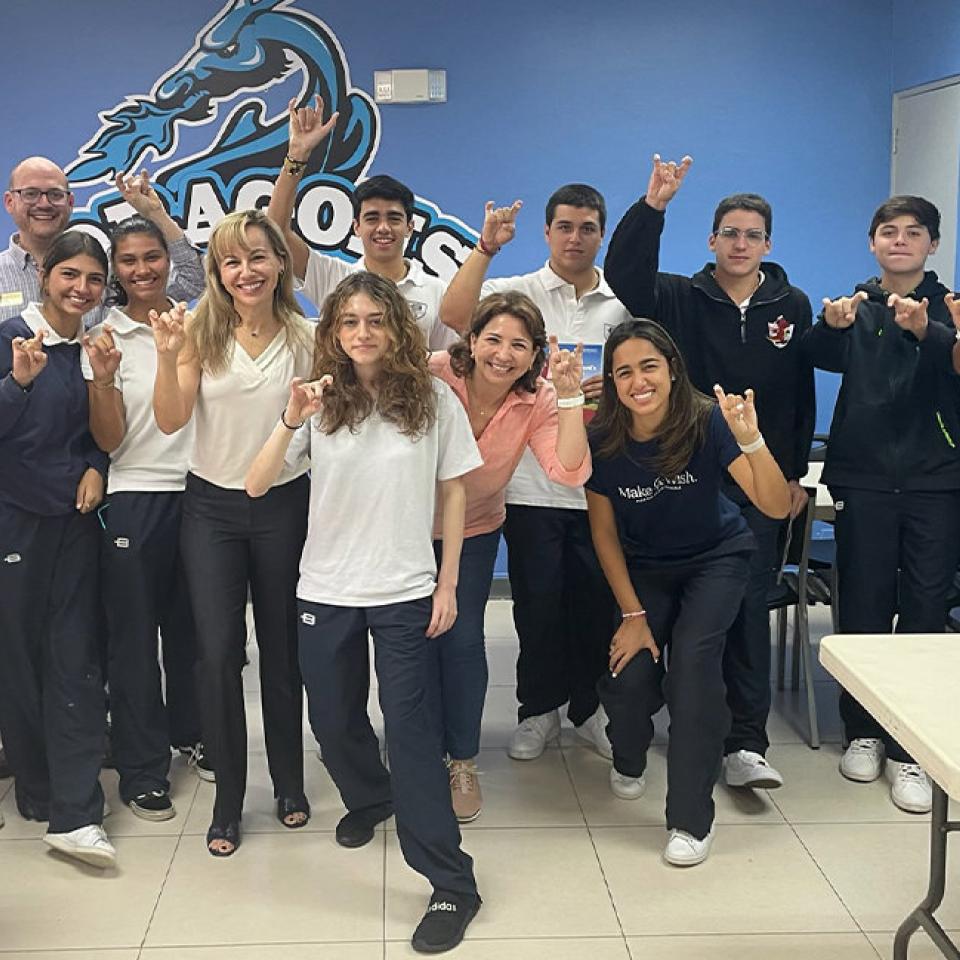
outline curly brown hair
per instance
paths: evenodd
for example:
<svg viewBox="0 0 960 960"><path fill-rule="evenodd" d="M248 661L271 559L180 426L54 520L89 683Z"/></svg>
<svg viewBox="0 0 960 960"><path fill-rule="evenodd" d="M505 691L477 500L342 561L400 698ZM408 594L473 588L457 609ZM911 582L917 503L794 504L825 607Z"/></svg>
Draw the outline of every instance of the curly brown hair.
<svg viewBox="0 0 960 960"><path fill-rule="evenodd" d="M432 376L428 367L428 352L424 334L416 323L407 302L393 282L363 270L345 278L326 299L316 331L312 380L331 374L334 383L324 392L322 411L314 420L320 430L330 435L345 426L353 433L374 410L385 420L396 425L402 434L415 439L424 435L436 421L437 403ZM390 345L383 359L374 398L359 381L352 361L343 349L339 338L341 319L349 299L358 294L366 295L382 308L384 325Z"/></svg>
<svg viewBox="0 0 960 960"><path fill-rule="evenodd" d="M451 346L449 350L451 368L458 377L467 378L475 368L475 361L471 352L471 340L479 336L488 323L498 316L507 315L515 318L522 324L533 344L534 356L531 368L513 383L513 389L533 393L537 392L537 381L543 370L546 362L547 337L542 314L534 302L526 295L517 291L508 291L490 295L480 300L475 309L469 327L460 340Z"/></svg>

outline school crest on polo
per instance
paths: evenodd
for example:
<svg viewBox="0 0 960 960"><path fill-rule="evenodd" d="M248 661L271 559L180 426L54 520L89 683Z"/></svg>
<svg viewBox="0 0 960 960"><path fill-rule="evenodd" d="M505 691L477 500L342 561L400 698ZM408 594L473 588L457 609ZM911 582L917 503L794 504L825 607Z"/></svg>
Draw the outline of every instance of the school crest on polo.
<svg viewBox="0 0 960 960"><path fill-rule="evenodd" d="M768 340L777 348L782 348L786 346L792 338L796 324L787 321L782 315L772 322L768 322Z"/></svg>

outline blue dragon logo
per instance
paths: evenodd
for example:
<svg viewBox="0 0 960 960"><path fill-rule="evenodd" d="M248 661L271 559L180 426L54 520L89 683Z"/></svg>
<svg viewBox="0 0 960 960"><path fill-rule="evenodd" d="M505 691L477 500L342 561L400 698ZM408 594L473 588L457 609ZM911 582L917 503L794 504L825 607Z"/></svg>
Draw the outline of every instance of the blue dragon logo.
<svg viewBox="0 0 960 960"><path fill-rule="evenodd" d="M114 188L95 192L98 184L111 183L117 173L133 171L150 160L162 164L152 178L170 213L194 242L203 245L214 225L230 210L265 205L285 155L287 132L286 100L295 95L300 103L311 102L318 93L330 111L339 111L339 120L323 149L315 152L301 184L295 216L296 225L310 246L352 259L361 252L350 231L352 189L370 165L379 144L379 115L375 104L363 90L352 87L345 55L335 35L316 16L292 7L293 0L232 0L197 34L195 42L176 66L158 80L148 96L130 96L113 108L100 113L101 126L66 171L73 187L92 187L85 206L78 209L73 220L95 233L131 212ZM444 215L434 204L418 198L414 232L407 254L421 259L429 271L449 278L473 245L475 235L457 218Z"/></svg>

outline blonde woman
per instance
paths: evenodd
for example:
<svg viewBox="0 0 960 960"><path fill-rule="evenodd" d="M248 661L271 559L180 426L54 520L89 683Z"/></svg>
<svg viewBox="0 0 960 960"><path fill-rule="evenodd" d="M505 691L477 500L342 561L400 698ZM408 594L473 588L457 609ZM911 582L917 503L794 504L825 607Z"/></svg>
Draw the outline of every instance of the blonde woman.
<svg viewBox="0 0 960 960"><path fill-rule="evenodd" d="M297 662L296 582L306 527L308 491L306 459L284 466L263 498L252 500L244 491L244 475L286 404L290 380L310 374L312 362L312 330L295 301L289 253L279 230L259 211L241 211L225 217L211 234L206 265L207 289L192 317L182 305L162 313L151 312L158 358L153 403L157 424L165 434L180 430L193 416L196 439L189 466L183 510L182 548L198 635L198 677L205 744L216 773L217 793L206 845L213 856L229 856L237 850L246 777L246 727L241 673L244 662L246 598L250 589L260 655L261 696L268 763L277 799L277 817L288 829L305 826L310 807L303 793L301 678Z"/></svg>

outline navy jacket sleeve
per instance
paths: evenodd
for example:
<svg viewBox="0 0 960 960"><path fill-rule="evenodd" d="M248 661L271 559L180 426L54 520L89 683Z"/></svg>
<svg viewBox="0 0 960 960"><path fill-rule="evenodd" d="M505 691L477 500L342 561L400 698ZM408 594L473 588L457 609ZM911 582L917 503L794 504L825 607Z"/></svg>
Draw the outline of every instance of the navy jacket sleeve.
<svg viewBox="0 0 960 960"><path fill-rule="evenodd" d="M0 336L0 437L4 436L13 428L20 418L29 401L29 393L25 391L12 379L12 342L7 336Z"/></svg>
<svg viewBox="0 0 960 960"><path fill-rule="evenodd" d="M604 275L612 290L633 316L654 318L656 313L656 286L659 258L660 237L664 226L664 213L653 209L641 198L625 214L614 231L604 262Z"/></svg>
<svg viewBox="0 0 960 960"><path fill-rule="evenodd" d="M839 329L828 326L821 313L816 324L804 334L802 344L805 355L814 367L836 373L845 373L848 365L851 336L851 328Z"/></svg>

